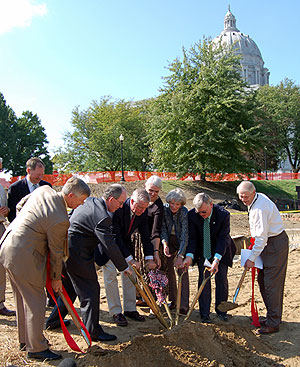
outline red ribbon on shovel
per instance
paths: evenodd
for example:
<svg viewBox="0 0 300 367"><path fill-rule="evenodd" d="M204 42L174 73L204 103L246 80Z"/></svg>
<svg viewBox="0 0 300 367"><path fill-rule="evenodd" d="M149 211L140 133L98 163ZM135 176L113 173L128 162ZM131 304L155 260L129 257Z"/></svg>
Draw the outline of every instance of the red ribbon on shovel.
<svg viewBox="0 0 300 367"><path fill-rule="evenodd" d="M257 269L257 274L259 273L259 269L254 267L251 269L252 273L252 291L251 306L252 324L253 325L256 327L260 327L258 312L256 302L255 303L254 291L255 273ZM251 237L250 242L249 250L251 250L253 247L255 242L255 238Z"/></svg>
<svg viewBox="0 0 300 367"><path fill-rule="evenodd" d="M65 299L68 304L66 307L72 311L72 318L77 327L79 328L77 325L80 325L81 333L85 340L88 346L88 350L86 351L81 350L75 341L70 334L66 326L62 317L55 297L53 291L51 283L50 274L50 257L48 254L47 263L47 273L46 288L56 304L59 315L62 330L66 341L70 348L76 352L87 353L92 343L90 335L85 326L81 320L75 308L64 287L62 287L63 290L62 295Z"/></svg>

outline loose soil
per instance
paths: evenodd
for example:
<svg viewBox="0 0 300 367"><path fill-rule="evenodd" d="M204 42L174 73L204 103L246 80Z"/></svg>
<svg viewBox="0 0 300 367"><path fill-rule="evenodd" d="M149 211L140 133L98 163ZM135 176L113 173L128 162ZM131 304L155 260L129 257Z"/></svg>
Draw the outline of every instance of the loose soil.
<svg viewBox="0 0 300 367"><path fill-rule="evenodd" d="M105 331L117 335L117 341L109 343L93 343L91 350L86 354L75 353L67 346L61 330L49 331L45 330L45 335L51 344L53 350L62 353L64 358L75 358L78 367L109 367L113 366L128 367L176 366L243 367L285 366L292 367L300 366L300 324L299 307L300 299L297 283L299 279L299 260L300 250L297 246L300 242L300 214L286 214L282 216L291 241L285 291L283 320L279 333L263 336L257 335L257 330L251 323L250 312L251 292L251 277L248 273L237 299L238 307L230 312L229 321L225 323L219 320L214 312L214 296L211 307L213 324L201 324L197 305L189 321L185 322L180 318L179 325L166 332L157 320L149 317L149 308L138 309L147 319L142 324L129 319L128 327L118 327L113 323L108 311L101 268L98 273L101 290L100 321ZM26 358L26 353L18 350L17 328L15 318L11 318L0 316L0 366L57 366L60 362L32 362ZM231 236L249 236L248 218L245 212L228 209L231 213ZM243 270L237 256L228 274L229 284L229 300L231 300ZM235 199L234 194L211 191L208 187L207 191L216 202ZM196 268L189 269L191 292L190 299L192 299L197 289L198 272ZM259 315L264 317L266 310L256 284L255 294ZM72 322L69 331L82 349L86 345ZM14 302L9 282L7 282L6 303L7 308L14 308ZM186 191L187 197L187 207L191 207L192 200L197 190ZM92 189L93 195L101 195L105 185L95 185ZM126 186L129 194L139 185L129 182ZM79 304L76 300L75 305L80 315ZM47 316L52 311L47 308ZM164 200L166 192L161 195Z"/></svg>

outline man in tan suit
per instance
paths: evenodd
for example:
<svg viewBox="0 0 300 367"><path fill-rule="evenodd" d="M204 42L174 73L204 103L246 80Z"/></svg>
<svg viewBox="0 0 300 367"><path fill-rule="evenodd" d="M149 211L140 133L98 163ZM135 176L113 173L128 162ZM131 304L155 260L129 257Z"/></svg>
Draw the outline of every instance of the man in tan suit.
<svg viewBox="0 0 300 367"><path fill-rule="evenodd" d="M9 226L0 241L0 261L7 271L11 282L17 308L17 318L20 347L28 351L28 358L53 360L61 358L61 355L54 353L48 349L48 344L43 332L46 304L46 298L44 289L46 282L46 266L48 254L50 259L50 277L54 291L62 290L61 274L63 257L67 248L67 242L66 238L69 222L67 208L75 208L83 203L90 194L90 189L82 180L72 177L66 182L60 194L47 185L34 190L31 194L22 199L19 205L24 205L14 221Z"/></svg>

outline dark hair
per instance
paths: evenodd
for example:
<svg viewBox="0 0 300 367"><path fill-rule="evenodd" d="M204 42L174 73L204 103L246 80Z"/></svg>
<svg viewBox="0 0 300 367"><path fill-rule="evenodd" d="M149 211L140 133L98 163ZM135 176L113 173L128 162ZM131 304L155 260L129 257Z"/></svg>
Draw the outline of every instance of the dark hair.
<svg viewBox="0 0 300 367"><path fill-rule="evenodd" d="M32 170L35 170L37 166L40 167L45 167L45 165L43 161L39 158L38 157L34 157L27 160L26 165L26 169L28 168Z"/></svg>
<svg viewBox="0 0 300 367"><path fill-rule="evenodd" d="M120 197L123 191L126 191L124 187L122 185L118 184L113 184L109 186L105 189L104 195L103 195L106 200L110 197L112 197L116 199Z"/></svg>

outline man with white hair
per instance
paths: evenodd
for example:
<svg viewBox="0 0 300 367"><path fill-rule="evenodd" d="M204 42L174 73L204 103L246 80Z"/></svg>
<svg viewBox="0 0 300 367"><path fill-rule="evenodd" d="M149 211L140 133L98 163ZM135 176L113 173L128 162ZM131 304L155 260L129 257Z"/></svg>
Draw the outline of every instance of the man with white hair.
<svg viewBox="0 0 300 367"><path fill-rule="evenodd" d="M259 287L267 310L266 318L260 321L261 327L258 332L261 334L269 334L279 331L279 325L282 319L283 299L283 295L288 256L288 237L284 229L282 218L275 204L265 195L261 193L257 193L254 184L249 181L242 181L237 188L237 192L241 201L248 207L250 229L251 235L255 242L248 259L245 264L246 269L253 268L255 263L256 258L260 255L263 262L263 269L259 271L258 278Z"/></svg>
<svg viewBox="0 0 300 367"><path fill-rule="evenodd" d="M140 264L134 259L134 247L131 240L131 235L137 230L140 232L146 263L149 269L154 269L156 265L153 259L153 246L150 240L150 236L148 224L148 215L147 210L150 200L149 195L145 189L136 189L133 193L114 214L113 219L113 230L116 235L116 239L124 257L130 265L135 265L138 269ZM117 270L112 261L108 261L103 267L104 281L109 311L112 316L115 323L119 326L127 326L128 323L125 316L140 322L145 320L144 316L140 315L136 309L136 289L127 276L122 276L123 301L124 315L122 312L122 308L119 295L117 275Z"/></svg>

